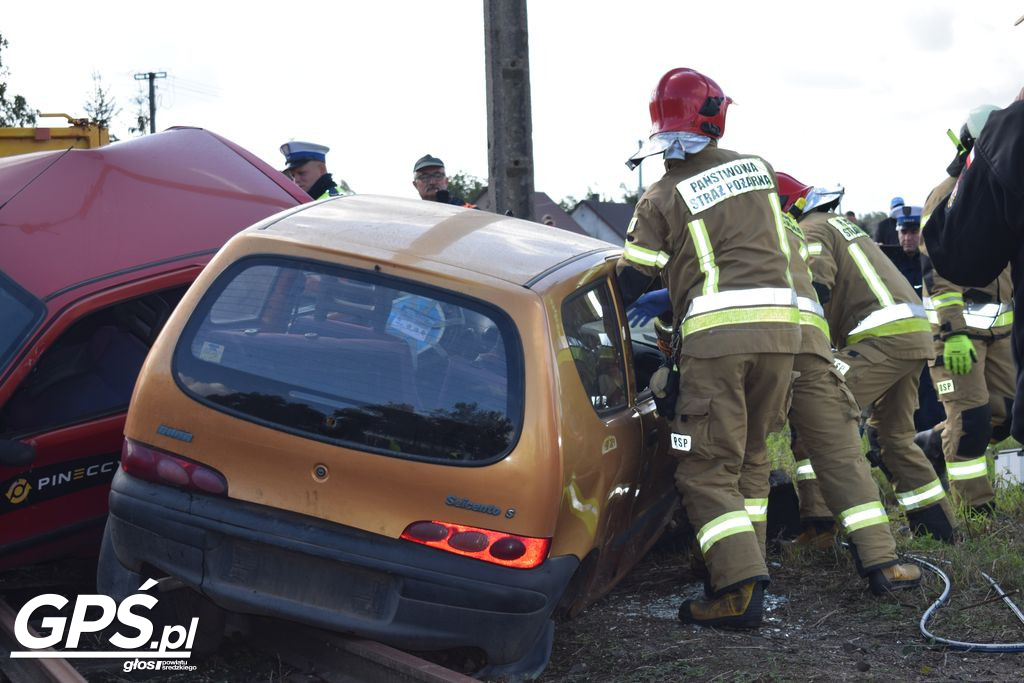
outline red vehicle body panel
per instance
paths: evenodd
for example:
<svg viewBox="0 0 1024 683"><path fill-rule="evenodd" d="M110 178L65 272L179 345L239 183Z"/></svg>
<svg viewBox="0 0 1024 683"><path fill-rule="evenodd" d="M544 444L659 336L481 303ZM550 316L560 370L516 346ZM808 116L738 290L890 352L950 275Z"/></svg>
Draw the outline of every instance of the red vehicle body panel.
<svg viewBox="0 0 1024 683"><path fill-rule="evenodd" d="M0 369L0 411L23 383L46 351L74 324L98 310L154 292L189 285L213 255L233 234L275 213L311 200L300 188L252 154L212 132L195 128L179 128L96 149L42 152L0 159L0 271L45 305L45 315ZM0 438L16 439L35 446L35 458L29 467L0 466L0 569L95 547L106 511L107 492L122 440L124 409L108 414L20 434L0 426Z"/></svg>

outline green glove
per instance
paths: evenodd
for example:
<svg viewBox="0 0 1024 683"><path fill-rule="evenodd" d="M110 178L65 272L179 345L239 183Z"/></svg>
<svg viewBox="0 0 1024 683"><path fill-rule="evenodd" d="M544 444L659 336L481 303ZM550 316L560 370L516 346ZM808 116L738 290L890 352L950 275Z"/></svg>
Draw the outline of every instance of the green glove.
<svg viewBox="0 0 1024 683"><path fill-rule="evenodd" d="M946 339L944 346L943 361L945 366L950 373L958 375L968 374L974 362L978 360L977 354L969 337L964 334L957 334Z"/></svg>

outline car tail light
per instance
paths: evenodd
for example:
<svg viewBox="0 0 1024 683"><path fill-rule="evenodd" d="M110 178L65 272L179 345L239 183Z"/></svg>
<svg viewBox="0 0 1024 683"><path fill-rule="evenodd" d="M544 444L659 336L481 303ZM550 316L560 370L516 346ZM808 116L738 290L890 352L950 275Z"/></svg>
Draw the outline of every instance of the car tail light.
<svg viewBox="0 0 1024 683"><path fill-rule="evenodd" d="M546 559L550 545L550 539L519 536L491 530L438 521L419 521L409 525L402 534L401 538L450 552L513 568L527 569L536 567Z"/></svg>
<svg viewBox="0 0 1024 683"><path fill-rule="evenodd" d="M165 484L184 489L217 495L226 496L228 487L225 477L214 469L187 459L181 456L157 449L126 438L123 444L121 458L121 467L127 473L145 480Z"/></svg>

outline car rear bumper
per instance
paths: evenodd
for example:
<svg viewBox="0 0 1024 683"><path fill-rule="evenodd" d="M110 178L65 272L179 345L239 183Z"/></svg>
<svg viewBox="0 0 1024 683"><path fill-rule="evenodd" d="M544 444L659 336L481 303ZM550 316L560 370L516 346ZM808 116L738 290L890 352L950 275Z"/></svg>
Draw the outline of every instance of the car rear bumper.
<svg viewBox="0 0 1024 683"><path fill-rule="evenodd" d="M199 590L220 606L233 611L284 618L323 628L353 633L412 650L431 650L465 646L482 648L492 664L511 663L527 655L546 629L552 613L579 563L573 556L554 557L531 571L511 569L297 514L240 501L197 495L141 480L119 471L112 484L108 528L116 557L125 568L138 573L146 564Z"/></svg>

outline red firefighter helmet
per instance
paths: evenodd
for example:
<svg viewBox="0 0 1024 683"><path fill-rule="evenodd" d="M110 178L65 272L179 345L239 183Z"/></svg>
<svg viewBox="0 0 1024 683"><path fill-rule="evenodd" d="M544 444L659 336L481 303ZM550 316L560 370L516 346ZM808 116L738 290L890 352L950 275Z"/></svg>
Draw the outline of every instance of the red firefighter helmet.
<svg viewBox="0 0 1024 683"><path fill-rule="evenodd" d="M778 193L782 202L782 211L789 213L796 202L801 199L806 199L813 187L802 183L788 174L781 172L776 172L778 183Z"/></svg>
<svg viewBox="0 0 1024 683"><path fill-rule="evenodd" d="M727 107L732 101L713 80L694 70L687 68L677 68L669 71L661 79L651 95L650 110L652 125L651 135L667 132L689 132L717 139L724 134Z"/></svg>

